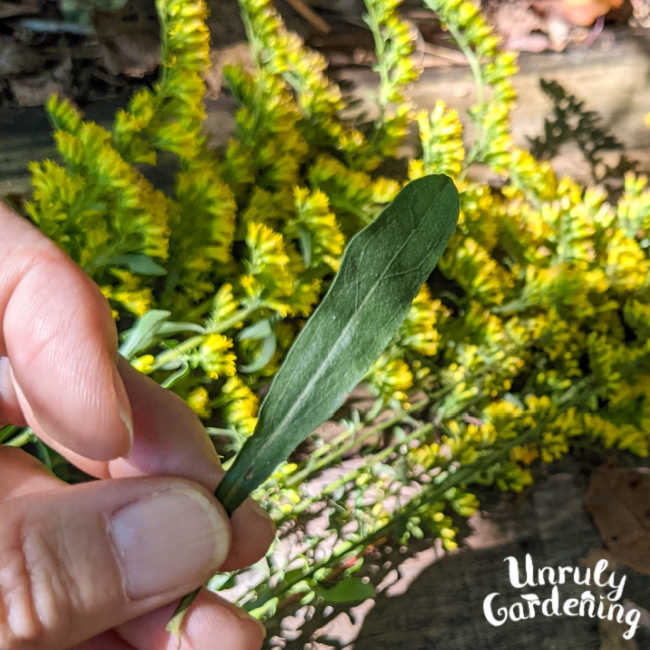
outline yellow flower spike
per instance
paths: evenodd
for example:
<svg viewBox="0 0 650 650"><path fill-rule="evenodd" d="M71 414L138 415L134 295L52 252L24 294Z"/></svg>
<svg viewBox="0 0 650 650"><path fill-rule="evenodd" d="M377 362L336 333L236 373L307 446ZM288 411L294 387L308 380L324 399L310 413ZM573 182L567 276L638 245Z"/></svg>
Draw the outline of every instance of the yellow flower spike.
<svg viewBox="0 0 650 650"><path fill-rule="evenodd" d="M207 391L204 386L200 386L194 389L193 389L186 399L187 403L194 412L201 418L209 418L211 414L212 410L209 405L209 396Z"/></svg>
<svg viewBox="0 0 650 650"><path fill-rule="evenodd" d="M644 254L639 245L634 239L627 237L619 229L609 240L607 252L607 276L613 286L620 290L627 291L634 291L640 289L647 281L650 270L650 263Z"/></svg>
<svg viewBox="0 0 650 650"><path fill-rule="evenodd" d="M423 158L420 169L425 173L442 173L454 177L459 175L461 170L465 152L462 140L462 127L456 110L447 108L444 102L439 99L430 114L425 111L418 112L417 118L423 154ZM416 178L418 167L416 162L408 173L411 178Z"/></svg>
<svg viewBox="0 0 650 650"><path fill-rule="evenodd" d="M153 368L155 362L155 358L152 354L147 354L134 359L131 364L135 369L144 374L150 374Z"/></svg>
<svg viewBox="0 0 650 650"><path fill-rule="evenodd" d="M236 375L229 378L222 387L222 394L215 399L214 405L222 408L227 422L232 427L247 437L252 435L257 421L257 413L259 405L259 400L252 390Z"/></svg>
<svg viewBox="0 0 650 650"><path fill-rule="evenodd" d="M234 297L232 284L228 282L224 282L220 287L216 293L214 298L213 305L209 318L206 324L208 330L216 328L221 322L228 321L237 311L239 307L239 303Z"/></svg>
<svg viewBox="0 0 650 650"><path fill-rule="evenodd" d="M111 300L115 301L137 316L143 316L151 307L153 300L152 292L150 287L143 287L143 282L141 277L135 275L129 271L122 269L113 268L110 273L119 281L112 289L110 295Z"/></svg>
<svg viewBox="0 0 650 650"><path fill-rule="evenodd" d="M198 354L199 361L206 374L212 379L218 379L221 375L232 376L235 374L235 366L236 358L235 354L229 351L233 345L232 340L221 334L213 333L206 336L199 347Z"/></svg>
<svg viewBox="0 0 650 650"><path fill-rule="evenodd" d="M291 462L284 464L281 470L282 475L287 476L293 474L298 469L298 465L295 463L289 463Z"/></svg>
<svg viewBox="0 0 650 650"><path fill-rule="evenodd" d="M287 254L284 250L284 243L280 234L274 232L267 226L261 223L252 222L248 224L245 240L250 252L249 261L249 269L251 274L255 275L274 267L281 269L287 266L289 262L289 258Z"/></svg>
<svg viewBox="0 0 650 650"><path fill-rule="evenodd" d="M516 446L511 449L510 457L513 462L519 462L529 466L535 459L539 457L539 451L535 445L530 444L523 446Z"/></svg>
<svg viewBox="0 0 650 650"><path fill-rule="evenodd" d="M374 391L387 402L394 399L406 404L408 398L406 391L413 385L413 376L407 364L401 359L391 358L387 353L383 353L375 363L370 368L365 378Z"/></svg>
<svg viewBox="0 0 650 650"><path fill-rule="evenodd" d="M338 261L342 253L344 245L344 238L333 212L329 211L329 201L326 194L318 189L310 193L307 188L294 187L294 200L296 215L286 226L285 233L296 238L307 235L309 239L309 253L304 265L315 268L321 262L333 269L338 267Z"/></svg>
<svg viewBox="0 0 650 650"><path fill-rule="evenodd" d="M633 238L650 227L650 189L647 188L647 177L643 175L637 176L629 172L625 177L624 193L618 203L616 213L619 225L628 237Z"/></svg>
<svg viewBox="0 0 650 650"><path fill-rule="evenodd" d="M401 327L399 336L402 344L427 356L435 355L438 349L440 338L437 328L437 321L440 316L444 315L446 311L441 302L432 300L428 287L424 284L413 301L410 309Z"/></svg>
<svg viewBox="0 0 650 650"><path fill-rule="evenodd" d="M568 452L568 445L564 436L560 434L545 433L542 440L541 449L541 455L544 462L549 463L559 458L563 455Z"/></svg>
<svg viewBox="0 0 650 650"><path fill-rule="evenodd" d="M381 176L374 180L372 188L374 201L379 204L390 203L396 196L400 189L400 183L392 179Z"/></svg>

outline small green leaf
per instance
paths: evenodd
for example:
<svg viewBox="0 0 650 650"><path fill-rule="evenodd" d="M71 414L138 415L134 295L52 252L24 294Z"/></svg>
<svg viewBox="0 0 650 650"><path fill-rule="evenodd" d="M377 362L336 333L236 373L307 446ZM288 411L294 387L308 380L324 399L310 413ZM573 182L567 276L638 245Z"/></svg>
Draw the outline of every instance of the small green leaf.
<svg viewBox="0 0 650 650"><path fill-rule="evenodd" d="M273 357L275 353L277 345L275 334L271 331L270 335L265 338L259 350L250 363L239 366L239 370L244 373L251 373L259 371L269 363Z"/></svg>
<svg viewBox="0 0 650 650"><path fill-rule="evenodd" d="M126 266L129 270L142 275L163 276L167 274L166 269L153 261L150 257L144 254L122 254L114 257L107 261L106 265L121 265Z"/></svg>
<svg viewBox="0 0 650 650"><path fill-rule="evenodd" d="M279 602L279 598L276 596L265 601L263 605L255 609L248 610L248 613L255 618L262 620L268 618L270 618L274 616L277 610Z"/></svg>
<svg viewBox="0 0 650 650"><path fill-rule="evenodd" d="M175 636L180 639L180 630L186 613L201 589L196 589L196 590L188 594L182 598L166 626L166 630Z"/></svg>
<svg viewBox="0 0 650 650"><path fill-rule="evenodd" d="M217 489L216 496L230 513L286 459L293 449L309 435L338 408L396 333L407 312L414 297L433 269L453 232L458 216L458 194L450 179L441 175L432 175L414 181L401 190L393 202L374 221L352 238L344 254L340 268L327 293L297 338L278 372L261 407L255 433L247 441Z"/></svg>
<svg viewBox="0 0 650 650"><path fill-rule="evenodd" d="M218 573L213 576L210 580L207 585L207 589L211 591L215 592L222 590L230 589L235 586L235 573Z"/></svg>
<svg viewBox="0 0 650 650"><path fill-rule="evenodd" d="M204 327L195 323L183 322L164 322L160 327L158 331L159 334L164 335L173 334L181 332L194 332L200 334L204 334L206 331Z"/></svg>
<svg viewBox="0 0 650 650"><path fill-rule="evenodd" d="M333 587L329 589L321 587L317 587L317 594L329 604L335 604L362 601L375 596L376 591L372 584L364 582L361 578L347 577L340 581Z"/></svg>
<svg viewBox="0 0 650 650"><path fill-rule="evenodd" d="M168 389L172 388L175 384L189 374L190 370L189 364L185 361L182 361L179 368L165 379L165 380L161 382L161 386Z"/></svg>
<svg viewBox="0 0 650 650"><path fill-rule="evenodd" d="M164 310L150 310L145 314L127 331L127 335L119 350L120 354L129 360L139 352L148 348L153 342L156 336L159 332L164 322L172 313Z"/></svg>
<svg viewBox="0 0 650 650"><path fill-rule="evenodd" d="M296 568L298 569L293 569L286 572L283 577L283 582L287 584L292 584L299 580L305 574L305 570L301 568Z"/></svg>
<svg viewBox="0 0 650 650"><path fill-rule="evenodd" d="M305 267L308 268L311 266L312 256L312 236L308 229L299 224L297 229L299 237L300 247Z"/></svg>
<svg viewBox="0 0 650 650"><path fill-rule="evenodd" d="M241 330L237 336L238 340L256 340L265 338L272 334L272 328L269 319L263 319Z"/></svg>
<svg viewBox="0 0 650 650"><path fill-rule="evenodd" d="M38 438L34 438L33 443L36 448L36 455L40 460L48 469L52 470L53 467L52 460L48 447Z"/></svg>

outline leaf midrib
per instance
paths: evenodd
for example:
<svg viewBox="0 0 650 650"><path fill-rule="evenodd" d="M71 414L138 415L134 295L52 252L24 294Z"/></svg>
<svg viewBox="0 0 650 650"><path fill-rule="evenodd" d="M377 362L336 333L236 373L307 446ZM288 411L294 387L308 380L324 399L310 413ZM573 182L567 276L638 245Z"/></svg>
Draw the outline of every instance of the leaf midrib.
<svg viewBox="0 0 650 650"><path fill-rule="evenodd" d="M273 430L272 434L265 439L258 453L263 453L269 444L270 445L283 429L287 422L290 421L296 411L302 405L303 397L310 389L322 376L328 364L329 359L335 356L342 340L345 340L345 335L356 319L358 314L383 281L392 264L406 246L418 228L415 228L401 244L392 257L382 273L366 294L360 305L356 308L355 313L342 330L337 338L336 342L330 349L320 365L319 369L306 384L296 400L280 422Z"/></svg>

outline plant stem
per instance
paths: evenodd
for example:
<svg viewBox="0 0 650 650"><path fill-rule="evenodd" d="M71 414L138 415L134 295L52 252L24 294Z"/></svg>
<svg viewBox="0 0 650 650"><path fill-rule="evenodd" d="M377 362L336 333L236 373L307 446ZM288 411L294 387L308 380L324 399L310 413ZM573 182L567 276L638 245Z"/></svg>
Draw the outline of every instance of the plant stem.
<svg viewBox="0 0 650 650"><path fill-rule="evenodd" d="M308 465L305 469L290 476L286 483L286 487L292 487L302 482L305 478L343 456L348 451L357 445L361 444L366 440L379 432L389 428L401 422L404 417L404 413L400 413L394 417L387 420L372 427L358 437L339 447L314 464ZM407 409L407 413L419 410L428 404L429 399L424 399ZM345 435L343 439L354 433L355 429L351 427L350 433ZM332 442L330 446L335 445Z"/></svg>
<svg viewBox="0 0 650 650"><path fill-rule="evenodd" d="M477 91L477 103L482 112L486 106L485 93L485 83L482 72L480 62L463 33L454 25L450 23L445 26L456 42L458 46L466 58L470 67ZM476 136L472 147L464 162L461 177L464 177L467 169L472 163L478 159L482 151L485 134L481 119L473 119L477 129Z"/></svg>
<svg viewBox="0 0 650 650"><path fill-rule="evenodd" d="M451 34L468 61L473 75L477 90L477 100L479 104L485 104L485 97L484 93L485 85L483 78L479 60L470 46L469 42L455 25L449 23L445 26Z"/></svg>
<svg viewBox="0 0 650 650"><path fill-rule="evenodd" d="M377 62L375 69L379 74L380 80L378 103L380 114L378 121L381 125L383 123L388 101L388 95L390 84L389 71L385 61L385 40L382 34L378 18L377 13L371 3L366 3L367 14L364 17L366 23L369 27L373 37Z"/></svg>
<svg viewBox="0 0 650 650"><path fill-rule="evenodd" d="M264 598L277 597L285 593L296 584L303 581L313 579L314 574L318 571L344 559L347 555L361 547L365 547L384 536L402 520L413 515L422 507L440 498L451 488L463 483L470 482L472 478L488 467L509 455L512 448L527 442L540 432L545 422L540 422L535 428L517 437L510 440L497 450L484 456L471 465L452 470L454 459L450 459L445 465L438 477L437 481L426 486L403 506L392 513L390 521L371 532L362 538L344 543L343 547L318 564L311 566L307 572L279 588L268 589L266 593L256 600L256 604L261 601L260 606L265 602Z"/></svg>
<svg viewBox="0 0 650 650"><path fill-rule="evenodd" d="M259 304L241 309L229 318L219 323L204 334L197 335L189 338L173 348L158 355L152 367L152 371L159 369L168 363L175 360L199 346L208 335L227 331L243 320L259 307Z"/></svg>
<svg viewBox="0 0 650 650"><path fill-rule="evenodd" d="M4 443L5 445L15 447L22 447L30 442L34 433L30 428L26 428L19 434Z"/></svg>
<svg viewBox="0 0 650 650"><path fill-rule="evenodd" d="M488 373L494 364L490 364L487 368L483 368L471 378L464 377L460 380L438 390L394 417L370 428L360 436L328 454L316 463L309 462L304 469L290 476L283 485L287 487L293 487L332 462L337 460L352 448L360 444L377 433L405 421L409 414L420 410L429 404L451 392L462 382L468 383ZM459 406L457 410L448 414L448 419L480 399L477 397ZM356 428L352 427L341 434L340 439L344 440L356 432ZM328 445L324 445L317 457L322 456L324 447L325 453L334 446L335 440Z"/></svg>
<svg viewBox="0 0 650 650"><path fill-rule="evenodd" d="M4 425L0 430L0 444L2 443L14 433L18 427L15 425Z"/></svg>
<svg viewBox="0 0 650 650"><path fill-rule="evenodd" d="M369 466L382 462L394 452L396 448L430 432L433 428L433 425L429 424L416 429L403 440L390 445L377 454L368 458L361 466L352 470L332 483L328 484L322 491L312 497L302 500L287 516L276 522L278 526L282 524L284 520L304 512L309 506L323 497L331 494L346 483L362 473L368 470Z"/></svg>

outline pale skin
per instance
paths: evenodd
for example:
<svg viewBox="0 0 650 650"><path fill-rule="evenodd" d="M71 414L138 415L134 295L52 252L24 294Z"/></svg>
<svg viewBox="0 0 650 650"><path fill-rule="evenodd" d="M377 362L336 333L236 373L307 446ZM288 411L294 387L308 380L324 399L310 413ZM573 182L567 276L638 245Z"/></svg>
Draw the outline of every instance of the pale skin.
<svg viewBox="0 0 650 650"><path fill-rule="evenodd" d="M29 425L41 439L79 468L100 480L68 487L23 450L0 446L0 647L4 650L176 650L179 641L164 629L178 599L203 583L217 571L244 567L260 559L275 535L271 521L250 499L229 518L212 495L223 474L216 454L199 420L180 398L136 371L117 354L117 335L108 304L96 286L61 250L25 220L0 203L0 424ZM204 589L183 621L182 649L253 650L261 647L264 629L242 611Z"/></svg>

